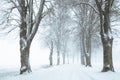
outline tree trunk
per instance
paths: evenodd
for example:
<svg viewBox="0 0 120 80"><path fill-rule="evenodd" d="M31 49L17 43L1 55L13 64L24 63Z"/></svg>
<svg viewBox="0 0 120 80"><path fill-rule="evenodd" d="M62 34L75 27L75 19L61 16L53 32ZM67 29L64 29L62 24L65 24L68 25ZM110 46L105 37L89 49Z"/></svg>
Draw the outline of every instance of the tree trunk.
<svg viewBox="0 0 120 80"><path fill-rule="evenodd" d="M67 60L67 64L69 64L69 53L67 53L66 56Z"/></svg>
<svg viewBox="0 0 120 80"><path fill-rule="evenodd" d="M60 65L60 53L58 49L57 52L57 65Z"/></svg>
<svg viewBox="0 0 120 80"><path fill-rule="evenodd" d="M103 64L103 70L101 71L105 72L110 71L108 70L113 71L114 71L112 59L112 50L113 38L111 39L109 38L105 39L104 37L100 37L102 38L103 50L103 54L104 52L103 57L104 61L103 59L104 63L103 61L104 66Z"/></svg>
<svg viewBox="0 0 120 80"><path fill-rule="evenodd" d="M99 11L100 18L100 22L101 28L100 26L101 32L100 36L101 34L101 39L103 47L103 70L101 71L105 72L110 71L114 71L114 69L112 59L112 48L113 40L112 33L110 25L111 20L110 22L110 13L112 5L114 1L115 0L105 0L105 2L106 2L103 10L101 3L103 1L99 2L98 0L95 0L96 3Z"/></svg>
<svg viewBox="0 0 120 80"><path fill-rule="evenodd" d="M86 53L85 40L85 33L83 31L82 33L81 46L81 50L82 48L81 53L81 61L82 65L85 65L86 63L86 55L85 57Z"/></svg>
<svg viewBox="0 0 120 80"><path fill-rule="evenodd" d="M29 47L24 47L26 48L22 47L21 47L20 51L21 55L21 63L20 74L23 74L25 72L29 72L27 73L31 72L31 69L29 61Z"/></svg>
<svg viewBox="0 0 120 80"><path fill-rule="evenodd" d="M86 61L86 66L92 67L91 66L91 33L89 29L89 33L86 39L87 39L86 42L87 40L86 44L87 42L86 47L87 50L85 55Z"/></svg>
<svg viewBox="0 0 120 80"><path fill-rule="evenodd" d="M86 53L85 60L86 58L86 68L87 66L91 67L91 60L90 53Z"/></svg>
<svg viewBox="0 0 120 80"><path fill-rule="evenodd" d="M80 52L81 56L80 54L81 64L84 65L85 65L84 55L83 48L83 43L81 37L80 40L81 38L80 45Z"/></svg>
<svg viewBox="0 0 120 80"><path fill-rule="evenodd" d="M31 69L29 61L29 52L30 44L28 44L27 38L26 34L27 36L27 25L26 20L27 12L27 8L24 0L21 0L21 3L19 3L21 11L20 9L20 13L21 19L20 32L20 49L21 59L21 63L20 74L23 74L25 72L31 72Z"/></svg>
<svg viewBox="0 0 120 80"><path fill-rule="evenodd" d="M105 10L103 14L104 18L103 17L104 22L103 27L104 30L102 30L101 35L102 42L103 46L103 55L104 57L103 56L104 60L103 64L104 62L103 69L102 71L105 72L110 71L114 71L112 59L112 48L113 40L112 33L110 25L110 8L108 4L109 3L108 1L108 0L105 1L108 2L108 3L105 4Z"/></svg>
<svg viewBox="0 0 120 80"><path fill-rule="evenodd" d="M63 64L65 64L65 60L66 56L64 52L63 54Z"/></svg>
<svg viewBox="0 0 120 80"><path fill-rule="evenodd" d="M84 65L85 65L85 57L82 49L81 54L81 64Z"/></svg>
<svg viewBox="0 0 120 80"><path fill-rule="evenodd" d="M31 44L31 42L27 40L26 33L27 33L27 25L26 25L26 22L23 20L20 28L20 54L21 54L21 68L20 68L20 74L23 74L24 72L31 72L31 67L30 67L30 63L29 63L29 49L30 49L30 44ZM24 19L24 18L23 18Z"/></svg>
<svg viewBox="0 0 120 80"><path fill-rule="evenodd" d="M54 65L53 64L53 42L51 40L51 46L49 58L50 62L50 66Z"/></svg>

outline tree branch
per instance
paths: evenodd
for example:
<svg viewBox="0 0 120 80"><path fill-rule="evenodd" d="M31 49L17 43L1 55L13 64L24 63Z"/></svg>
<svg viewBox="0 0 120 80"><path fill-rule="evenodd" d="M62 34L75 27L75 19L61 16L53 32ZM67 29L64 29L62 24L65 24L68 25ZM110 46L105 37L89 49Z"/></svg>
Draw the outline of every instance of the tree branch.
<svg viewBox="0 0 120 80"><path fill-rule="evenodd" d="M12 0L10 0L13 4L15 8L18 8L16 9L20 12L22 11L20 10L18 5Z"/></svg>
<svg viewBox="0 0 120 80"><path fill-rule="evenodd" d="M33 29L32 27L32 31L29 37L28 36L28 40L32 41L32 40L34 37L38 29L40 22L42 18L43 8L44 8L45 0L41 0L40 2L40 6L37 14L35 18L35 23Z"/></svg>
<svg viewBox="0 0 120 80"><path fill-rule="evenodd" d="M73 4L73 6L81 5L85 4L83 5L88 5L89 6L98 14L100 13L90 4L85 2L81 2L79 3Z"/></svg>

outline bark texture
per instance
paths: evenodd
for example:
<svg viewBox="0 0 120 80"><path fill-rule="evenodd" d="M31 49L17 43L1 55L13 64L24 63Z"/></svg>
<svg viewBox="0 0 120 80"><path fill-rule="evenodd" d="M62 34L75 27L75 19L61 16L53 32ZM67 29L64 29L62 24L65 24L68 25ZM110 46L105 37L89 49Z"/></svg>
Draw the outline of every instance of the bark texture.
<svg viewBox="0 0 120 80"><path fill-rule="evenodd" d="M105 2L106 3L102 4L104 1L102 0L100 2L97 0L95 0L99 11L100 21L101 28L100 26L101 31L100 34L101 32L100 36L101 34L101 39L103 47L103 70L101 71L105 72L110 71L114 71L113 63L112 58L112 48L113 40L112 33L110 25L110 12L112 5L114 1L115 0L105 0ZM102 6L105 5L103 10Z"/></svg>
<svg viewBox="0 0 120 80"><path fill-rule="evenodd" d="M31 44L33 39L36 34L40 23L42 19L43 11L45 0L41 0L40 3L39 9L37 15L35 15L35 18L33 22L33 15L34 17L33 13L34 9L33 11L33 0L29 0L28 2L25 0L18 0L19 7L18 10L20 14L21 19L20 30L20 49L21 59L21 63L20 74L22 74L26 72L29 72L27 73L31 72L31 70L29 58L30 50L29 52Z"/></svg>
<svg viewBox="0 0 120 80"><path fill-rule="evenodd" d="M27 33L27 25L26 21L27 13L27 8L25 4L25 1L23 0L21 0L20 4L23 4L19 7L21 7L20 16L21 14L21 19L20 32L20 49L21 59L21 63L20 74L23 74L25 72L31 72L31 69L29 61L29 52L30 44L28 44L27 39L27 35L26 37Z"/></svg>

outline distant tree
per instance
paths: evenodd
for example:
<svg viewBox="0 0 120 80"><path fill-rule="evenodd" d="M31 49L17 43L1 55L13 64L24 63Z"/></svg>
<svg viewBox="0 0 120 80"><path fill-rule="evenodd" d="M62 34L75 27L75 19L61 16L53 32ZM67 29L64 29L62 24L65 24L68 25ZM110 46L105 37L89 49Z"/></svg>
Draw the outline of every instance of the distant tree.
<svg viewBox="0 0 120 80"><path fill-rule="evenodd" d="M49 58L50 62L50 66L54 65L53 64L53 51L54 47L53 49L54 45L53 47L53 41L51 41L50 50L50 54Z"/></svg>
<svg viewBox="0 0 120 80"><path fill-rule="evenodd" d="M75 2L74 0L73 9L72 11L74 12L75 19L76 17L75 21L77 25L76 30L77 28L76 32L77 31L76 37L78 40L80 48L81 60L81 64L87 66L91 66L91 58L92 48L93 36L98 32L99 28L98 29L99 25L95 25L99 23L98 21L99 19L97 14L96 13L95 9L92 9L94 8L90 5L93 5L95 8L95 4L94 3L90 4L88 4L92 1L90 0L81 0L83 1L76 0Z"/></svg>
<svg viewBox="0 0 120 80"><path fill-rule="evenodd" d="M54 40L54 44L55 46L54 47L56 48L57 58L57 65L61 64L60 63L60 56L62 55L63 60L63 64L65 64L66 52L67 52L66 48L67 50L67 42L69 38L69 29L68 24L69 26L69 20L68 9L66 5L64 3L66 2L63 0L56 0L55 2L54 9L54 13L55 13L52 18L53 22L53 25L51 27L54 32L53 33L55 37Z"/></svg>
<svg viewBox="0 0 120 80"><path fill-rule="evenodd" d="M54 31L50 29L53 29L51 28L51 24L47 24L50 26L46 26L50 28L47 30L47 33L46 31L42 33L46 33L42 35L43 37L43 42L42 42L45 46L45 47L49 48L50 53L49 56L49 65L52 66L53 64L53 60L54 46L54 37L55 39L53 32ZM48 19L48 18L47 17L47 19ZM50 20L50 22L51 22L51 21Z"/></svg>

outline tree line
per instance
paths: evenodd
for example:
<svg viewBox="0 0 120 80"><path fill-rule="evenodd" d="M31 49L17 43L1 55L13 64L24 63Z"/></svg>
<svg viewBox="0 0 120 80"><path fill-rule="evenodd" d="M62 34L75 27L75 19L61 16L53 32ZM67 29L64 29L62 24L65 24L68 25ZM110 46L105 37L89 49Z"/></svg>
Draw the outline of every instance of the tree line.
<svg viewBox="0 0 120 80"><path fill-rule="evenodd" d="M80 53L81 64L87 66L92 66L91 62L92 46L95 42L101 42L101 43L103 50L103 72L110 71L114 71L112 56L112 52L113 38L111 25L112 21L112 16L119 15L119 11L116 7L116 5L118 5L119 0L118 1L110 0L5 0L3 1L3 5L7 5L10 7L3 6L1 10L1 12L3 12L2 18L0 19L1 25L4 25L7 29L9 25L10 29L8 32L15 30L15 28L19 28L19 34L20 56L21 61L20 74L22 74L26 72L28 72L28 73L32 71L31 68L29 60L31 44L36 34L41 26L43 26L39 24L43 24L47 29L48 30L43 33L44 38L43 40L44 42L50 50L49 61L50 59L50 64L52 67L53 63L53 56L55 51L57 55L57 65L60 65L61 55L63 60L62 60L65 65L67 57L71 54L68 54L68 52L73 50L74 49L70 48L71 44L76 44L76 48Z"/></svg>

